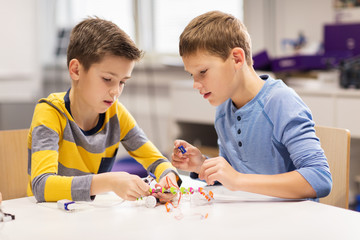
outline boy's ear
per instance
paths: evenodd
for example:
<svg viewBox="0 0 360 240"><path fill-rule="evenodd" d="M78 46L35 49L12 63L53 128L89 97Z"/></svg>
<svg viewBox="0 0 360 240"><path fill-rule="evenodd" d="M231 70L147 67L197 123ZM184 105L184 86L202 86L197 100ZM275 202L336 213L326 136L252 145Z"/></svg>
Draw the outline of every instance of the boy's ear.
<svg viewBox="0 0 360 240"><path fill-rule="evenodd" d="M72 59L69 63L69 73L72 80L78 80L80 77L80 62L76 59Z"/></svg>
<svg viewBox="0 0 360 240"><path fill-rule="evenodd" d="M235 64L240 66L241 67L245 62L245 53L243 49L238 47L235 48L231 50L233 51L231 53L234 60Z"/></svg>

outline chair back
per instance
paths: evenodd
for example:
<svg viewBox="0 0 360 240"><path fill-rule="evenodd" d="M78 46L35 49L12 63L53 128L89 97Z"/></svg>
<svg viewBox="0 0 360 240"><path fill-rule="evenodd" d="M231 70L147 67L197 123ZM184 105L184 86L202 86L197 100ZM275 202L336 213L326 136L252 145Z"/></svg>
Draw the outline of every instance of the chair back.
<svg viewBox="0 0 360 240"><path fill-rule="evenodd" d="M28 146L27 141L28 129L23 129L19 130L6 130L0 131L0 191L4 200L23 197L27 196L27 186L29 179L27 171L28 159Z"/></svg>
<svg viewBox="0 0 360 240"><path fill-rule="evenodd" d="M349 176L350 154L350 134L349 130L345 129L328 127L322 126L315 126L316 135L319 137L321 145L326 155L332 176L333 182L333 186L330 194L326 197L320 199L320 203L328 204L334 206L345 208L347 209L349 204Z"/></svg>

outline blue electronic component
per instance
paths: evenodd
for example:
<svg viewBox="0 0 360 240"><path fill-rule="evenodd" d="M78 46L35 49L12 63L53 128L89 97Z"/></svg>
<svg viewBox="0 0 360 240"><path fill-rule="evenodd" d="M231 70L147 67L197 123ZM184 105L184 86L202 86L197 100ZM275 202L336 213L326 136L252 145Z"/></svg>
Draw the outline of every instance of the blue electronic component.
<svg viewBox="0 0 360 240"><path fill-rule="evenodd" d="M179 146L178 148L181 152L182 154L186 153L186 151L184 147L183 146Z"/></svg>
<svg viewBox="0 0 360 240"><path fill-rule="evenodd" d="M150 175L146 176L148 177L142 178L144 182L150 185L155 179L156 181L156 177L153 173L149 172L147 173Z"/></svg>
<svg viewBox="0 0 360 240"><path fill-rule="evenodd" d="M68 211L74 210L74 208L72 204L76 205L75 204L75 201L67 200L68 199L65 199L57 201L57 204L58 208L63 210Z"/></svg>
<svg viewBox="0 0 360 240"><path fill-rule="evenodd" d="M156 177L153 173L149 172L148 172L151 177L155 179L156 179Z"/></svg>

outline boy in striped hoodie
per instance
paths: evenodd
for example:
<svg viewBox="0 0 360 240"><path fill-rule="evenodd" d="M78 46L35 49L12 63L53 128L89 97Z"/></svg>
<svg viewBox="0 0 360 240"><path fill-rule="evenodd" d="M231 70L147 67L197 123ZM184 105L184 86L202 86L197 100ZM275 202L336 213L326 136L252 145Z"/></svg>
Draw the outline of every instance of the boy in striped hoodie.
<svg viewBox="0 0 360 240"><path fill-rule="evenodd" d="M67 63L71 81L71 88L66 92L50 94L47 98L40 99L35 109L28 138L29 158L29 165L28 170L30 177L28 189L28 195L34 195L39 202L66 199L77 201L91 201L96 194L112 191L125 200L134 200L141 196L149 195L149 187L140 177L123 172L109 172L114 162L120 142L131 156L141 163L146 170L153 173L159 181L160 185L166 188L166 176L173 182L180 185L181 181L176 170L171 164L148 139L129 112L118 100L126 83L130 78L135 64L142 56L142 52L135 45L128 35L112 22L96 18L89 18L79 23L72 31L67 53ZM160 198L166 201L172 198L171 194L156 193L156 197Z"/></svg>

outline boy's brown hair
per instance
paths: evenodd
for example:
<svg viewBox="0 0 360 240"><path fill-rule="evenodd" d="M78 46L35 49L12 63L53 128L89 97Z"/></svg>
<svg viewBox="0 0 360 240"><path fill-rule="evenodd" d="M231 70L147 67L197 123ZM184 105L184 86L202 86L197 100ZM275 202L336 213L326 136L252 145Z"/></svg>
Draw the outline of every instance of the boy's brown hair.
<svg viewBox="0 0 360 240"><path fill-rule="evenodd" d="M143 52L137 48L135 44L126 33L115 24L109 21L101 19L96 17L97 18L89 18L84 20L75 26L72 31L70 36L70 40L67 51L67 66L69 66L70 61L73 59L77 59L83 66L86 71L88 70L93 63L100 62L104 56L109 55L124 57L130 60L138 61L142 56Z"/></svg>
<svg viewBox="0 0 360 240"><path fill-rule="evenodd" d="M238 47L242 48L244 50L247 64L252 67L253 62L251 52L251 39L244 24L240 20L229 14L218 11L212 11L203 14L193 19L185 28L180 36L179 49L180 56L188 56L195 53L199 50L204 50L216 56L221 57L224 61L228 58L230 53L233 48Z"/></svg>

